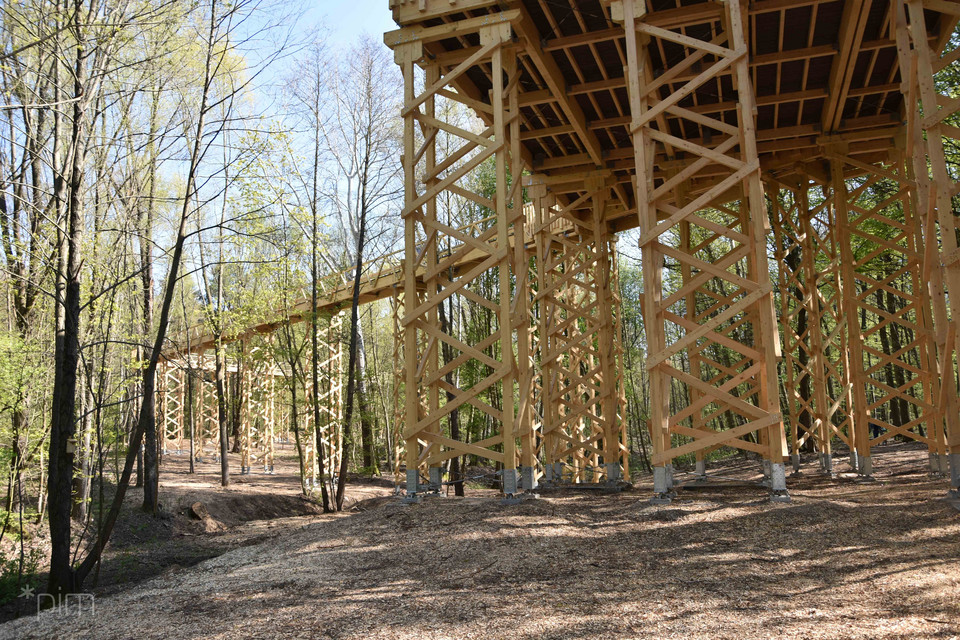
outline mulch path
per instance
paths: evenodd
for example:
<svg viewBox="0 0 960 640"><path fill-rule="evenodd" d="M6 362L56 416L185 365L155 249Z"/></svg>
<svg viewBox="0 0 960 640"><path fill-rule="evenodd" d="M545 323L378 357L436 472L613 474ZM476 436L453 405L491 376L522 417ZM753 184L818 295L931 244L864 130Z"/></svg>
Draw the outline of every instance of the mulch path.
<svg viewBox="0 0 960 640"><path fill-rule="evenodd" d="M359 503L351 514L283 519L283 527L256 544L240 547L189 568L176 568L130 589L97 599L95 616L49 612L0 625L0 637L45 638L510 638L515 640L549 638L948 638L960 636L960 511L940 499L947 483L926 474L926 451L898 444L875 452L876 482L859 482L839 460L837 479L816 474L812 460L800 478L790 478L791 503L769 503L765 490L752 484L682 491L670 505L648 505L650 488L643 478L634 491L611 495L563 493L506 507L485 491L478 497L429 499L418 505L403 506L395 499L375 498ZM738 462L723 474L747 481L755 479L755 463Z"/></svg>

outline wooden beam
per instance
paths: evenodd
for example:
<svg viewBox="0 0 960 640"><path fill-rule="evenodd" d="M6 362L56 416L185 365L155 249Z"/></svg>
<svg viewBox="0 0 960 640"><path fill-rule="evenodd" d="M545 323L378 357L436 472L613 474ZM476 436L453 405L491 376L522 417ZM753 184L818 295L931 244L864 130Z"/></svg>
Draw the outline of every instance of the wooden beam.
<svg viewBox="0 0 960 640"><path fill-rule="evenodd" d="M821 125L825 131L832 131L838 126L846 99L863 36L866 23L872 4L872 0L848 0L844 5L841 21L838 53L833 62L828 83L829 98L822 114Z"/></svg>
<svg viewBox="0 0 960 640"><path fill-rule="evenodd" d="M526 54L537 68L553 95L558 97L558 104L595 165L603 166L602 148L596 136L587 125L585 115L577 102L567 96L565 80L561 71L550 54L543 51L539 44L539 31L526 9L520 8L519 17L514 24L515 31L528 42Z"/></svg>
<svg viewBox="0 0 960 640"><path fill-rule="evenodd" d="M448 15L491 8L502 4L502 0L390 0L390 7L395 22L400 25L405 25L415 22L443 17Z"/></svg>
<svg viewBox="0 0 960 640"><path fill-rule="evenodd" d="M548 40L544 43L543 48L544 52L550 52L578 46L582 46L608 40L612 40L624 37L624 30L618 26L614 28L606 29L595 31L589 31L573 36L559 37Z"/></svg>
<svg viewBox="0 0 960 640"><path fill-rule="evenodd" d="M476 33L482 28L512 22L519 18L520 14L519 10L511 10L462 20L431 27L417 25L405 27L384 33L383 41L388 47L393 48L405 43L416 42L426 43L458 37L464 35Z"/></svg>

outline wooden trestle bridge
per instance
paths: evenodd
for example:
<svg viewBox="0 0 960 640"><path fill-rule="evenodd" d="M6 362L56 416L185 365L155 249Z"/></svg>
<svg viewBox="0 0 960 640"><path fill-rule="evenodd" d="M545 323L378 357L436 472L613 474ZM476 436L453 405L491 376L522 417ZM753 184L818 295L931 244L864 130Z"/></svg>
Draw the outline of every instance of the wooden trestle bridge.
<svg viewBox="0 0 960 640"><path fill-rule="evenodd" d="M848 449L853 470L871 475L871 447L898 436L927 444L933 471L950 473L954 491L960 486L960 410L957 405L956 330L960 314L960 253L953 199L960 190L943 151L960 137L954 122L960 99L941 87L957 74L960 3L949 0L756 0L752 2L667 0L389 0L398 29L384 35L404 76L404 249L399 263L368 281L364 299L391 296L396 310L398 437L405 445L406 490L411 496L438 487L446 459L475 454L501 465L507 495L565 481L617 483L628 475L624 434L620 315L613 250L617 231L639 228L655 494L667 500L673 484L671 460L693 454L702 473L706 454L722 445L759 453L774 498L786 497L785 463L811 443L828 472L836 442ZM446 330L439 305L458 297L490 309L497 321L492 335L468 345ZM450 413L467 404L497 424L496 436L470 444L450 436ZM457 230L444 223L450 200L476 202L494 214L488 223ZM497 188L492 200L470 189L483 162L493 163ZM467 131L448 116L452 102L468 108L483 121L482 132ZM468 388L455 387L448 375L469 364L486 372ZM766 247L773 233L779 281L772 283ZM499 284L492 297L476 284L493 276ZM784 369L787 397L778 398L778 362ZM331 310L347 302L347 292L328 296ZM443 344L454 350L455 358L440 358Z"/></svg>

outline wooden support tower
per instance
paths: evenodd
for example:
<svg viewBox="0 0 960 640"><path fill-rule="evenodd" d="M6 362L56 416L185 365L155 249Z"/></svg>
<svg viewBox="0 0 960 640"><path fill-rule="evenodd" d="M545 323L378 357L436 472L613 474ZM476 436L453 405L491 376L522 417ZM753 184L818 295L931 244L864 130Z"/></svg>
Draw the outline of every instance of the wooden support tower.
<svg viewBox="0 0 960 640"><path fill-rule="evenodd" d="M953 201L959 190L956 168L947 167L944 146L960 140L960 130L951 121L960 108L957 98L942 95L938 90L937 78L956 72L960 59L960 50L945 51L945 46L955 35L960 13L960 3L946 1L893 0L894 30L900 69L900 91L904 97L906 124L905 138L915 184L915 195L923 242L921 281L927 285L935 323L935 341L939 354L935 378L942 382L941 392L935 400L942 412L946 446L937 452L936 469L946 473L948 458L952 495L960 496L960 413L958 405L956 338L960 312L960 222L956 216ZM931 23L936 25L932 39L929 27Z"/></svg>
<svg viewBox="0 0 960 640"><path fill-rule="evenodd" d="M319 355L318 386L314 388L311 375L307 375L304 385L304 404L302 445L305 453L305 481L310 490L318 488L320 482L328 482L333 487L343 454L343 432L342 428L344 395L343 380L343 315L338 313L318 317L312 329L317 332ZM321 458L322 451L323 478L319 474ZM319 423L315 419L315 407L319 415Z"/></svg>
<svg viewBox="0 0 960 640"><path fill-rule="evenodd" d="M391 308L391 318L393 333L393 349L392 354L393 376L392 401L393 409L391 431L390 452L392 456L392 466L396 491L400 493L404 487L405 479L403 468L405 459L404 450L403 430L405 421L405 406L404 390L405 380L403 346L405 341L402 324L403 310L403 295L398 284L390 298Z"/></svg>
<svg viewBox="0 0 960 640"><path fill-rule="evenodd" d="M849 375L846 316L841 305L840 251L832 191L828 185L818 184L807 175L795 175L796 183L786 185L776 182L772 176L768 182L768 196L772 210L781 304L780 320L784 343L783 371L785 376L786 407L794 472L800 473L800 449L808 447L818 454L821 470L829 474L833 472L833 441L838 440L854 453L851 385ZM851 466L857 468L855 455Z"/></svg>
<svg viewBox="0 0 960 640"><path fill-rule="evenodd" d="M258 433L262 425L256 420L262 412L261 407L261 395L254 382L255 378L255 366L249 357L246 344L242 344L240 361L235 375L239 375L238 388L234 402L239 403L239 445L241 461L241 475L249 475L252 471L252 465L257 459L257 453L254 443L259 440Z"/></svg>
<svg viewBox="0 0 960 640"><path fill-rule="evenodd" d="M411 497L425 489L439 491L443 462L452 457L471 454L490 460L502 466L504 492L511 496L519 491L519 442L530 437L528 398L517 399L514 386L529 379L529 359L516 356L513 345L518 316L526 322L525 293L513 294L511 278L525 279L526 265L518 265L510 237L524 238L524 219L520 198L521 175L518 88L520 76L511 24L518 14L509 12L477 20L466 20L452 27L418 28L387 34L387 43L393 47L404 78L404 118L405 234L404 277L405 304L402 325L404 335L406 488ZM494 325L491 335L474 344L464 343L453 326L442 326L440 306L456 298L463 298L491 311ZM469 444L451 434L450 413L468 408L488 415L496 426L490 437ZM446 196L462 199L493 212L490 224L460 232L450 222L449 211L442 211ZM443 120L438 102L450 100L478 108L488 114L488 127L478 135ZM445 65L426 54L430 44L456 37L475 39L480 47L463 60ZM483 107L478 94L468 95L456 81L479 65L489 70L489 108ZM491 199L477 192L476 171L487 158L493 158L497 190ZM471 359L481 364L479 380L458 376L462 386L450 383L447 373L455 372ZM476 265L451 276L452 266L469 255ZM427 288L414 305L410 293L418 290L418 271ZM441 132L458 140L438 150L437 138ZM441 356L446 347L458 353L450 362L442 363ZM419 467L424 462L429 470L423 487ZM424 389L428 406L420 411L420 388ZM441 250L452 243L459 247L444 256ZM419 78L418 67L423 69L423 89Z"/></svg>
<svg viewBox="0 0 960 640"><path fill-rule="evenodd" d="M861 165L838 153L830 161L840 242L845 310L848 318L858 318L860 322L849 322L851 370L855 392L855 447L859 472L869 476L872 469L870 448L895 436L916 440L927 444L932 456L945 455L943 422L935 403L939 390L927 287L921 285L922 259L920 224L914 212L911 185L901 153L888 165ZM881 349L871 338L879 335ZM855 247L867 248L855 253Z"/></svg>
<svg viewBox="0 0 960 640"><path fill-rule="evenodd" d="M158 373L162 383L158 386L160 399L158 412L159 418L158 423L162 426L159 430L162 435L162 453L172 452L178 455L182 453L184 446L184 423L186 412L186 388L187 380L186 373L174 363L164 360L159 368Z"/></svg>
<svg viewBox="0 0 960 640"><path fill-rule="evenodd" d="M344 396L343 381L344 370L342 333L343 329L343 314L338 313L329 317L325 327L318 328L322 333L322 338L319 342L324 359L320 363L320 384L313 399L319 406L321 421L316 430L317 437L322 443L324 459L324 468L329 477L333 478L338 474L343 453L343 432Z"/></svg>
<svg viewBox="0 0 960 640"><path fill-rule="evenodd" d="M251 354L238 367L241 378L241 394L239 398L241 419L240 432L241 475L252 473L254 464L265 473L274 473L275 441L277 437L278 393L276 378L283 375L268 358L263 358L259 348L255 348Z"/></svg>
<svg viewBox="0 0 960 640"><path fill-rule="evenodd" d="M644 305L652 399L651 413L655 494L666 501L673 486L671 461L678 456L723 445L752 450L762 455L774 496L786 495L784 466L785 440L777 393L778 338L764 241L768 224L755 136L753 87L748 68L748 49L741 7L725 2L722 12L698 38L649 24L644 3L625 0L615 11L622 17L626 34L628 88L632 115L631 127L637 172L635 185L643 255ZM732 122L680 106L683 98L707 83L723 86L722 75L739 97ZM652 37L672 44L681 60L667 73L655 79L649 46ZM684 169L658 183L653 176L658 156L673 157L681 152L690 158ZM695 274L672 294L665 286L663 270L668 263L688 266ZM674 382L695 390L685 407L671 404L670 389ZM685 129L702 132L696 140L671 134L664 120L669 114ZM717 361L711 345L724 346L740 359ZM705 409L712 411L707 425L683 423ZM702 69L693 77L671 86L674 77L690 67ZM681 314L684 300L697 310L695 322ZM683 368L693 352L700 371ZM674 433L693 439L680 445ZM684 250L683 236L689 236L689 246Z"/></svg>
<svg viewBox="0 0 960 640"><path fill-rule="evenodd" d="M608 184L609 175L599 174L582 179L581 195L571 203L557 206L549 186L567 178L552 179L537 174L524 180L536 214L533 230L537 279L535 301L539 306L539 362L541 369L543 454L545 482L552 485L568 481L579 483L620 482L629 464L623 454L619 334L619 294L615 292L614 243L602 217L612 184Z"/></svg>

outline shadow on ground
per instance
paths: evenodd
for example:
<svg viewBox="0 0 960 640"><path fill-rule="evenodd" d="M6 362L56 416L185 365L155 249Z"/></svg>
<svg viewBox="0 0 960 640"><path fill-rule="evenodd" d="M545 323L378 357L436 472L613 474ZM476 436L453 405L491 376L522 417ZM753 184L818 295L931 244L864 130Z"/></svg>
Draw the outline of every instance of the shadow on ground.
<svg viewBox="0 0 960 640"><path fill-rule="evenodd" d="M770 504L760 489L723 489L683 493L669 506L648 506L646 488L618 495L557 497L506 507L494 498L438 499L407 507L391 502L351 515L314 522L294 532L234 551L98 602L96 617L65 618L53 615L0 627L0 633L24 637L177 638L288 637L345 638L614 638L633 637L744 638L763 637L884 638L953 637L960 632L960 513L935 497L946 489L942 479L930 479L923 469L925 452L910 448L893 448L877 458L878 481L869 483L823 478L811 472L792 482L792 503Z"/></svg>

